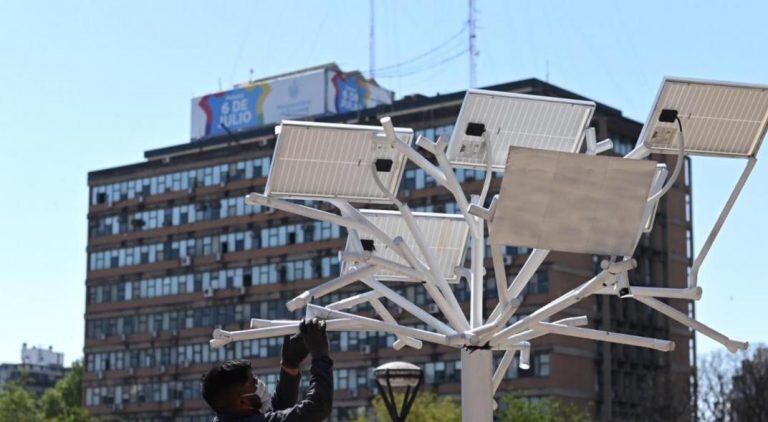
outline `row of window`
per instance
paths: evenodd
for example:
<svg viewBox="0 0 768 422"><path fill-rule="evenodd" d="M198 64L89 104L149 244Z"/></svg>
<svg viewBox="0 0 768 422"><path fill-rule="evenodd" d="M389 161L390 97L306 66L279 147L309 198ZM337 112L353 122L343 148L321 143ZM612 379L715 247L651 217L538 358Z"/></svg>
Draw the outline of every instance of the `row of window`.
<svg viewBox="0 0 768 422"><path fill-rule="evenodd" d="M200 380L186 380L182 381L148 382L113 386L90 387L85 389L85 403L87 407L105 405L140 403L171 403L178 401L199 400L201 397Z"/></svg>
<svg viewBox="0 0 768 422"><path fill-rule="evenodd" d="M244 196L236 196L211 201L180 205L171 207L140 211L130 214L113 215L94 219L91 224L90 231L92 237L108 236L144 230L150 230L163 227L178 226L203 221L258 214L267 209L259 205L246 205Z"/></svg>
<svg viewBox="0 0 768 422"><path fill-rule="evenodd" d="M136 403L170 403L177 401L197 400L201 399L200 382L196 380L151 382L112 386L90 387L85 389L85 404L89 407L103 405L122 405ZM334 389L338 391L347 391L373 387L372 368L363 367L333 369ZM279 373L256 374L266 385L269 390L274 391L279 378ZM309 385L309 377L303 377L300 384L300 388L305 391Z"/></svg>
<svg viewBox="0 0 768 422"><path fill-rule="evenodd" d="M263 319L292 319L298 316L294 313L288 311L285 305L286 299L276 299L233 305L224 305L211 307L166 311L162 312L92 319L86 321L86 339L106 339L107 337L148 333L158 334L163 331L167 331L196 328L207 328L230 324L248 322L251 317L256 316ZM317 303L323 306L358 293L353 291L344 291L327 295L319 299ZM358 305L354 310L365 310L368 306Z"/></svg>
<svg viewBox="0 0 768 422"><path fill-rule="evenodd" d="M270 156L259 158L171 173L151 177L95 186L91 190L91 204L111 204L125 200L170 192L187 190L192 188L218 185L232 181L265 177L268 173L271 160Z"/></svg>
<svg viewBox="0 0 768 422"><path fill-rule="evenodd" d="M236 342L219 349L212 349L207 342L175 346L96 352L86 354L86 372L97 372L118 371L143 368L154 368L166 366L200 364L217 362L234 359L271 358L280 356L282 344L282 340L277 338L262 339ZM366 353L375 350L391 347L397 338L392 334L381 332L332 332L328 333L331 352L343 352L354 351Z"/></svg>
<svg viewBox="0 0 768 422"><path fill-rule="evenodd" d="M292 318L293 314L286 309L284 300L272 300L234 305L223 305L211 307L169 311L137 315L128 315L88 320L86 324L86 337L90 339L103 339L108 337L146 333L158 333L164 331L221 326L249 321L252 315L260 315L264 318L275 319Z"/></svg>
<svg viewBox="0 0 768 422"><path fill-rule="evenodd" d="M148 403L195 400L200 398L200 382L195 380L180 381L152 382L112 386L90 387L85 389L85 398L86 406L138 403ZM334 391L357 391L364 388L373 389L374 385L371 366L333 369ZM461 360L456 360L417 363L424 370L424 382L429 385L435 385L451 382L459 382L461 377ZM506 373L506 379L513 379L531 377L547 377L550 373L550 355L546 352L534 352L531 357L531 367L527 370L518 369L517 356ZM266 385L269 390L274 391L279 378L279 373L256 374ZM305 376L301 382L302 391L308 387L309 379ZM209 362L214 362L223 359L213 359ZM501 358L496 357L496 365Z"/></svg>
<svg viewBox="0 0 768 422"><path fill-rule="evenodd" d="M255 237L255 231L244 231L169 242L104 250L89 253L89 270L98 270L153 263L157 262L218 254L264 248L269 248L332 239L341 237L342 233L340 227L327 222L308 222L261 229Z"/></svg>
<svg viewBox="0 0 768 422"><path fill-rule="evenodd" d="M307 259L286 261L279 263L269 263L246 267L231 268L215 271L199 272L132 281L123 281L115 283L88 287L88 303L94 304L133 300L197 292L204 292L219 289L244 287L319 278L325 278L337 275L339 271L338 255Z"/></svg>
<svg viewBox="0 0 768 422"><path fill-rule="evenodd" d="M113 336L130 335L144 333L158 333L164 331L217 326L246 322L253 316L265 319L277 319L294 318L295 314L287 310L284 298L250 303L152 313L93 319L86 321L86 339L103 339ZM408 285L394 290L411 302L420 307L425 307L433 302L422 285ZM548 279L546 271L535 274L527 287L527 293L532 294L548 293ZM321 297L317 302L321 307L358 293L356 291L341 291ZM451 285L455 295L460 302L469 301L470 295L467 283ZM495 296L495 281L489 278L486 282L485 288L487 296ZM368 337L349 337L345 334L339 347L343 349L346 342L353 344ZM357 305L352 311L368 311L368 305ZM397 308L392 304L391 309ZM382 299L388 304L387 299Z"/></svg>
<svg viewBox="0 0 768 422"><path fill-rule="evenodd" d="M90 229L92 237L115 235L131 232L157 229L162 227L179 226L207 220L223 219L229 217L251 215L261 213L264 207L246 205L244 196L236 196L207 202L179 205L173 207L139 211L129 214L114 215L98 218L92 221ZM408 190L420 189L437 185L434 180L420 168L405 170L402 188ZM483 170L459 169L456 172L457 179L461 182L483 179L485 174ZM449 213L459 213L455 203L447 203L444 212ZM423 211L435 211L431 205Z"/></svg>

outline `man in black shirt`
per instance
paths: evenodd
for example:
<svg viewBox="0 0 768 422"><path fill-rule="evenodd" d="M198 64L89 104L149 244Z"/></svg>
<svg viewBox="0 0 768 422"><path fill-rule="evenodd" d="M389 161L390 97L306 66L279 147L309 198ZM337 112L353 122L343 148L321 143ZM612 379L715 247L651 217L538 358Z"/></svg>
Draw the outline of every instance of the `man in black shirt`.
<svg viewBox="0 0 768 422"><path fill-rule="evenodd" d="M283 341L281 371L275 393L271 398L263 382L253 375L250 362L245 360L225 362L211 369L203 378L202 393L204 399L216 413L215 422L320 422L331 414L333 393L332 368L324 322L313 319L300 323L300 333L293 336L286 336ZM312 355L310 382L309 389L304 399L296 405L299 393L300 372L298 367L308 354Z"/></svg>

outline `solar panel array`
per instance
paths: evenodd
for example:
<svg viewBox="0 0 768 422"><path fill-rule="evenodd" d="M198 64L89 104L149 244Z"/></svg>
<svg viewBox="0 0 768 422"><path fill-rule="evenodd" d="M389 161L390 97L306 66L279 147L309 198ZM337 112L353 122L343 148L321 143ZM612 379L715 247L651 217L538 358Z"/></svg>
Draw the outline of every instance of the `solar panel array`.
<svg viewBox="0 0 768 422"><path fill-rule="evenodd" d="M517 148L511 148L497 206L490 228L491 243L590 254L628 256L633 254L643 223L643 214L656 172L656 162Z"/></svg>
<svg viewBox="0 0 768 422"><path fill-rule="evenodd" d="M462 215L413 212L414 218L427 243L431 248L438 262L438 267L447 281L457 281L457 277L454 273L454 268L463 264L469 233L469 228ZM373 210L361 210L362 214L366 216L372 223L392 238L401 236L405 242L419 259L426 264L425 259L399 211ZM371 233L359 232L360 237L364 244L369 244L373 240L373 255L405 265L409 264L389 248L386 244L374 238ZM389 280L393 281L406 280L403 276L387 270L383 270L375 275L379 280ZM353 251L348 239L346 250ZM345 265L341 271L347 270Z"/></svg>
<svg viewBox="0 0 768 422"><path fill-rule="evenodd" d="M486 153L481 134L485 131L490 138L492 166L495 171L503 171L510 146L521 147L567 152L578 152L583 140L583 134L589 123L595 107L594 102L480 90L469 90L466 95L447 152L449 160L453 165L463 167L484 168L486 164Z"/></svg>
<svg viewBox="0 0 768 422"><path fill-rule="evenodd" d="M280 127L265 194L272 197L309 200L342 199L354 202L377 203L388 203L387 197L376 184L372 175L371 164L380 163L379 177L390 192L396 194L407 158L392 147L375 140L384 136L383 128L376 126L367 126L288 121L283 121ZM409 145L414 135L411 129L396 128L396 135Z"/></svg>
<svg viewBox="0 0 768 422"><path fill-rule="evenodd" d="M661 152L678 153L677 131L679 130L676 122L659 122L659 116L664 109L676 110L683 126L686 151L693 154L734 156L754 156L765 134L768 117L768 87L681 79L666 78L662 85L653 110L639 140L652 150Z"/></svg>

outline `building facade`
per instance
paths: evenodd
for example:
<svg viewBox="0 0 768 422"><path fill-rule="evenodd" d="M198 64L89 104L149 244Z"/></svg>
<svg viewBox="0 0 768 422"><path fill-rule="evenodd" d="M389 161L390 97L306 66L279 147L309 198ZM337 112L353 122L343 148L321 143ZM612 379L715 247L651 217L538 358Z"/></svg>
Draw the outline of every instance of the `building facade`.
<svg viewBox="0 0 768 422"><path fill-rule="evenodd" d="M24 383L24 388L36 395L42 395L45 390L52 387L66 374L67 370L64 366L64 360L63 353L55 352L50 346L48 349L36 347L28 347L25 342L22 347L21 358L21 363L8 363L0 364L0 390L2 390L4 385L10 382L15 382L20 381Z"/></svg>
<svg viewBox="0 0 768 422"><path fill-rule="evenodd" d="M87 295L85 326L85 404L94 415L141 420L207 420L210 414L199 393L199 378L212 363L231 358L249 358L268 385L276 383L281 341L272 339L233 343L220 350L211 350L207 343L215 326L229 330L246 329L250 318L294 318L300 316L286 311L285 302L303 291L338 274L337 252L345 246L345 230L330 224L310 221L276 210L244 205L245 194L263 191L275 141L274 127L270 126L145 152L145 162L90 172ZM499 390L531 398L548 397L575 403L602 420L629 420L653 413L670 420L689 416L695 345L690 331L633 301L598 295L575 306L568 313L589 315L591 327L675 340L676 351L667 353L571 338L547 336L533 341L532 368L522 372L513 363ZM406 359L424 367L426 389L442 394L459 395L460 363L458 351L425 343L423 350L393 351L394 336L381 333L340 333L330 336L335 367L335 420L355 419L375 393L371 370L383 362ZM637 251L638 268L631 275L633 284L672 287L684 287L691 258L691 210L690 167L686 162L685 173L660 203L653 233L643 236ZM313 118L318 121L377 125L379 117L391 116L397 126L410 127L425 137L450 136L465 92L428 97L417 95L356 112ZM527 289L519 313L525 315L576 286L597 272L600 257L553 252ZM404 175L399 195L415 210L456 213L452 197L420 169L409 166ZM633 147L642 125L622 116L621 112L599 103L592 123L600 139L612 138L615 154L624 155ZM583 97L538 80L532 79L488 87L492 90L573 98ZM456 170L466 192L480 192L484 173L474 170ZM530 250L507 247L505 260L510 277L520 268ZM398 286L404 296L429 310L426 292L414 286ZM487 262L486 316L495 305L495 284L490 258ZM460 301L468 306L469 293L465 284L454 286ZM325 303L340 299L344 292L323 297ZM495 177L490 192L498 191L502 178ZM687 303L671 303L683 311L692 312ZM402 322L417 322L402 313Z"/></svg>

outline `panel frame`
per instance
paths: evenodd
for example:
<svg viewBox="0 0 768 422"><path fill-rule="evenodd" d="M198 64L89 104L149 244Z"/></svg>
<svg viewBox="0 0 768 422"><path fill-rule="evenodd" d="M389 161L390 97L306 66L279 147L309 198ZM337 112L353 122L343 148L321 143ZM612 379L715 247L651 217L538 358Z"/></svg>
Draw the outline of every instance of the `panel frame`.
<svg viewBox="0 0 768 422"><path fill-rule="evenodd" d="M457 157L458 141L461 135L462 129L465 125L464 117L467 112L465 105L471 95L489 96L541 102L565 104L577 106L588 107L589 111L583 120L580 131L575 142L574 147L566 152L578 153L581 149L584 142L585 131L587 130L594 115L597 105L594 101L556 97L543 96L520 93L495 91L482 89L469 89L466 93L455 124L446 153L448 159L451 165L456 168L483 169L487 168L487 163L471 163ZM500 164L496 163L492 160L491 170L497 172L503 172L506 164L506 156L499 160ZM508 145L508 147L515 147L526 148L526 147L514 145ZM491 136L491 144L495 140Z"/></svg>
<svg viewBox="0 0 768 422"><path fill-rule="evenodd" d="M266 196L284 199L301 200L334 200L341 199L356 203L381 204L391 204L389 198L374 184L372 190L373 194L368 196L359 196L326 194L302 194L293 192L275 192L273 176L279 155L285 148L285 140L281 142L283 130L282 125L310 128L365 132L371 133L376 132L381 134L382 142L385 138L383 126L375 126L317 122L290 120L283 120L275 129L277 139L271 161L267 181L264 192ZM407 157L403 154L396 151L398 172L392 179L387 187L392 194L396 197L407 163ZM396 133L409 146L413 143L414 131L408 128L395 128Z"/></svg>
<svg viewBox="0 0 768 422"><path fill-rule="evenodd" d="M688 78L669 76L665 76L657 92L648 116L636 143L636 148L643 147L652 152L673 155L677 155L680 149L675 146L670 148L661 148L652 146L646 142L654 129L657 122L657 117L663 108L663 105L659 103L667 83L680 83L718 86L732 88L740 88L764 90L768 91L768 85L721 81L695 78ZM690 150L686 141L685 150L685 154L690 155L716 157L737 158L743 158L756 157L761 145L768 131L768 110L766 110L761 123L762 129L758 132L749 149L751 154L746 155L738 153L710 152L697 150ZM685 136L685 126L683 126L684 134Z"/></svg>
<svg viewBox="0 0 768 422"><path fill-rule="evenodd" d="M429 218L443 220L449 220L462 223L465 231L463 244L461 246L460 253L455 266L462 266L467 257L467 249L469 241L470 230L462 214L449 214L429 212L420 212L414 211L412 213L416 221L422 218ZM367 218L371 216L379 216L377 217L391 216L400 217L403 221L403 225L407 232L407 225L400 211L392 210L366 209L359 209L360 213ZM386 274L378 273L372 276L381 281L413 281L404 276L390 273ZM452 273L444 278L449 284L459 283L460 275ZM357 252L351 245L351 240L348 235L344 250L348 252ZM342 262L340 270L342 274L348 270L350 265ZM414 246L413 250L422 261L424 258L418 248ZM376 224L374 220L368 219L372 224ZM409 265L406 263L400 263L403 265ZM415 237L411 232L409 235ZM374 256L381 256L374 253ZM445 271L442 268L438 271ZM377 244L379 242L374 239Z"/></svg>

